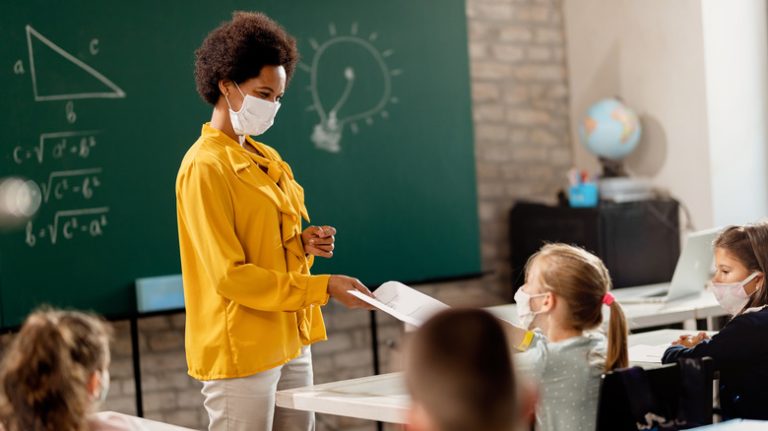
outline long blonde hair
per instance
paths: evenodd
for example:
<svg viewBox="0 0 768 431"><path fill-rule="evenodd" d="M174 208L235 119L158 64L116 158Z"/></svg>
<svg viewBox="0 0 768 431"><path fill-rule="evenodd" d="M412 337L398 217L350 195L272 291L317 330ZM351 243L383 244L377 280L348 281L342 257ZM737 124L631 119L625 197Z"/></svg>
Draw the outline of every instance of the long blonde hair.
<svg viewBox="0 0 768 431"><path fill-rule="evenodd" d="M86 386L93 373L107 368L109 363L109 342L111 331L102 319L93 315L72 311L64 311L47 308L36 311L29 315L18 334L10 345L0 368L0 419L6 431L83 431L87 429L87 414L92 402Z"/></svg>
<svg viewBox="0 0 768 431"><path fill-rule="evenodd" d="M610 290L612 284L608 270L598 257L581 248L563 244L547 244L529 259L526 268L526 280L534 263L538 264L541 283L545 290L553 293L566 302L570 313L570 321L566 323L576 330L589 330L597 327L603 322L602 309L605 296ZM610 305L610 318L607 335L608 341L605 369L607 371L628 366L627 335L627 323L621 306L614 300Z"/></svg>

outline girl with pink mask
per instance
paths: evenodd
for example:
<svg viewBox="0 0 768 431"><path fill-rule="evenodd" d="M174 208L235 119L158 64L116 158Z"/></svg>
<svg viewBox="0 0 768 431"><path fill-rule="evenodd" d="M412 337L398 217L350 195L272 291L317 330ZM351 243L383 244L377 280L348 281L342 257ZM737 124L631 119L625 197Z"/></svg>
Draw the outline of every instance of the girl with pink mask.
<svg viewBox="0 0 768 431"><path fill-rule="evenodd" d="M710 286L718 301L733 317L718 334L710 338L703 332L693 336L681 336L665 353L662 360L665 364L681 358L694 358L711 357L720 373L720 400L724 418L768 419L768 411L765 407L768 402L768 367L764 366L768 359L768 291L765 287L765 272L768 265L768 221L762 221L754 224L726 228L714 242L714 249L716 270Z"/></svg>

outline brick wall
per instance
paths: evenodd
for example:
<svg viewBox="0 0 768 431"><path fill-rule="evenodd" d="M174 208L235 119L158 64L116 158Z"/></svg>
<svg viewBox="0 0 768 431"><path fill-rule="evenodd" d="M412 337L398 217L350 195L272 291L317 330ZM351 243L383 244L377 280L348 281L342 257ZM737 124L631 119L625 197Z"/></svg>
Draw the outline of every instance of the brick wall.
<svg viewBox="0 0 768 431"><path fill-rule="evenodd" d="M565 183L565 173L572 163L572 155L569 130L568 97L569 89L566 77L565 43L561 0L467 0L470 63L472 87L483 267L498 274L495 283L498 292L506 293L510 282L508 235L507 221L509 210L515 200L528 199L553 202L556 191Z"/></svg>
<svg viewBox="0 0 768 431"><path fill-rule="evenodd" d="M510 301L510 282L507 216L514 200L523 198L552 201L572 160L568 126L568 94L561 0L467 0L469 39L483 267L492 273L483 279L421 286L421 290L454 306L485 306ZM183 348L184 315L143 319L139 324L145 413L147 417L199 429L207 427L199 383L187 376ZM316 383L366 376L372 374L372 357L370 349L369 317L367 312L346 310L331 303L325 310L330 340L313 348ZM128 322L117 322L111 370L113 383L105 408L130 413L135 412ZM401 325L380 313L377 318L383 372L398 369L402 336ZM373 423L319 414L318 430L375 430Z"/></svg>

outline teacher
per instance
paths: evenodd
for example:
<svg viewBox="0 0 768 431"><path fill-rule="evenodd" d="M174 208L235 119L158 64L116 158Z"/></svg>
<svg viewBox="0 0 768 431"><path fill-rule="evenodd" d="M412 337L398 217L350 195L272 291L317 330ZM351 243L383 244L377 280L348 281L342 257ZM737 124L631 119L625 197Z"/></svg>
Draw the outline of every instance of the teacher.
<svg viewBox="0 0 768 431"><path fill-rule="evenodd" d="M204 404L210 420L209 430L314 430L314 414L275 407L275 391L313 384L310 344L327 338L320 307L332 297L349 308L368 308L367 304L346 292L353 289L370 296L368 289L355 278L339 275L310 275L310 269L316 256L329 258L333 254L335 228L328 226L302 228L302 219L309 221L302 187L297 183L289 166L274 149L249 137L263 134L272 125L286 87L298 61L296 42L276 23L261 13L235 12L231 21L226 22L210 33L196 52L195 77L198 92L213 108L212 121L203 125L201 135L183 158L176 181L177 216L186 311L186 357L190 375L203 383Z"/></svg>

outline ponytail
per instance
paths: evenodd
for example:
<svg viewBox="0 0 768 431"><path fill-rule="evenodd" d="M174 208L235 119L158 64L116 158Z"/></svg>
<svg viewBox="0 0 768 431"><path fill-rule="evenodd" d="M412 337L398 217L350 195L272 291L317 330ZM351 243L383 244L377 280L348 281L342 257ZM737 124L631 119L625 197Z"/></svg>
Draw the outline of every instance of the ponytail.
<svg viewBox="0 0 768 431"><path fill-rule="evenodd" d="M87 417L91 404L91 397L87 389L88 380L93 373L106 367L108 362L108 329L99 319L82 313L47 310L34 312L28 318L10 346L0 369L0 414L5 431L87 431Z"/></svg>
<svg viewBox="0 0 768 431"><path fill-rule="evenodd" d="M582 331L599 327L603 321L603 304L610 307L610 318L607 337L608 344L605 365L606 371L628 366L627 335L627 325L625 316L621 307L609 292L612 285L610 275L603 262L596 256L581 248L564 244L546 244L540 251L530 258L526 270L526 280L533 265L540 263L539 270L540 281L546 290L554 293L567 303L569 314L567 323L570 327Z"/></svg>
<svg viewBox="0 0 768 431"><path fill-rule="evenodd" d="M610 310L610 316L607 336L608 340L607 353L605 365L605 371L610 371L615 369L628 367L629 363L628 355L627 326L626 319L622 307L614 299L609 306Z"/></svg>

